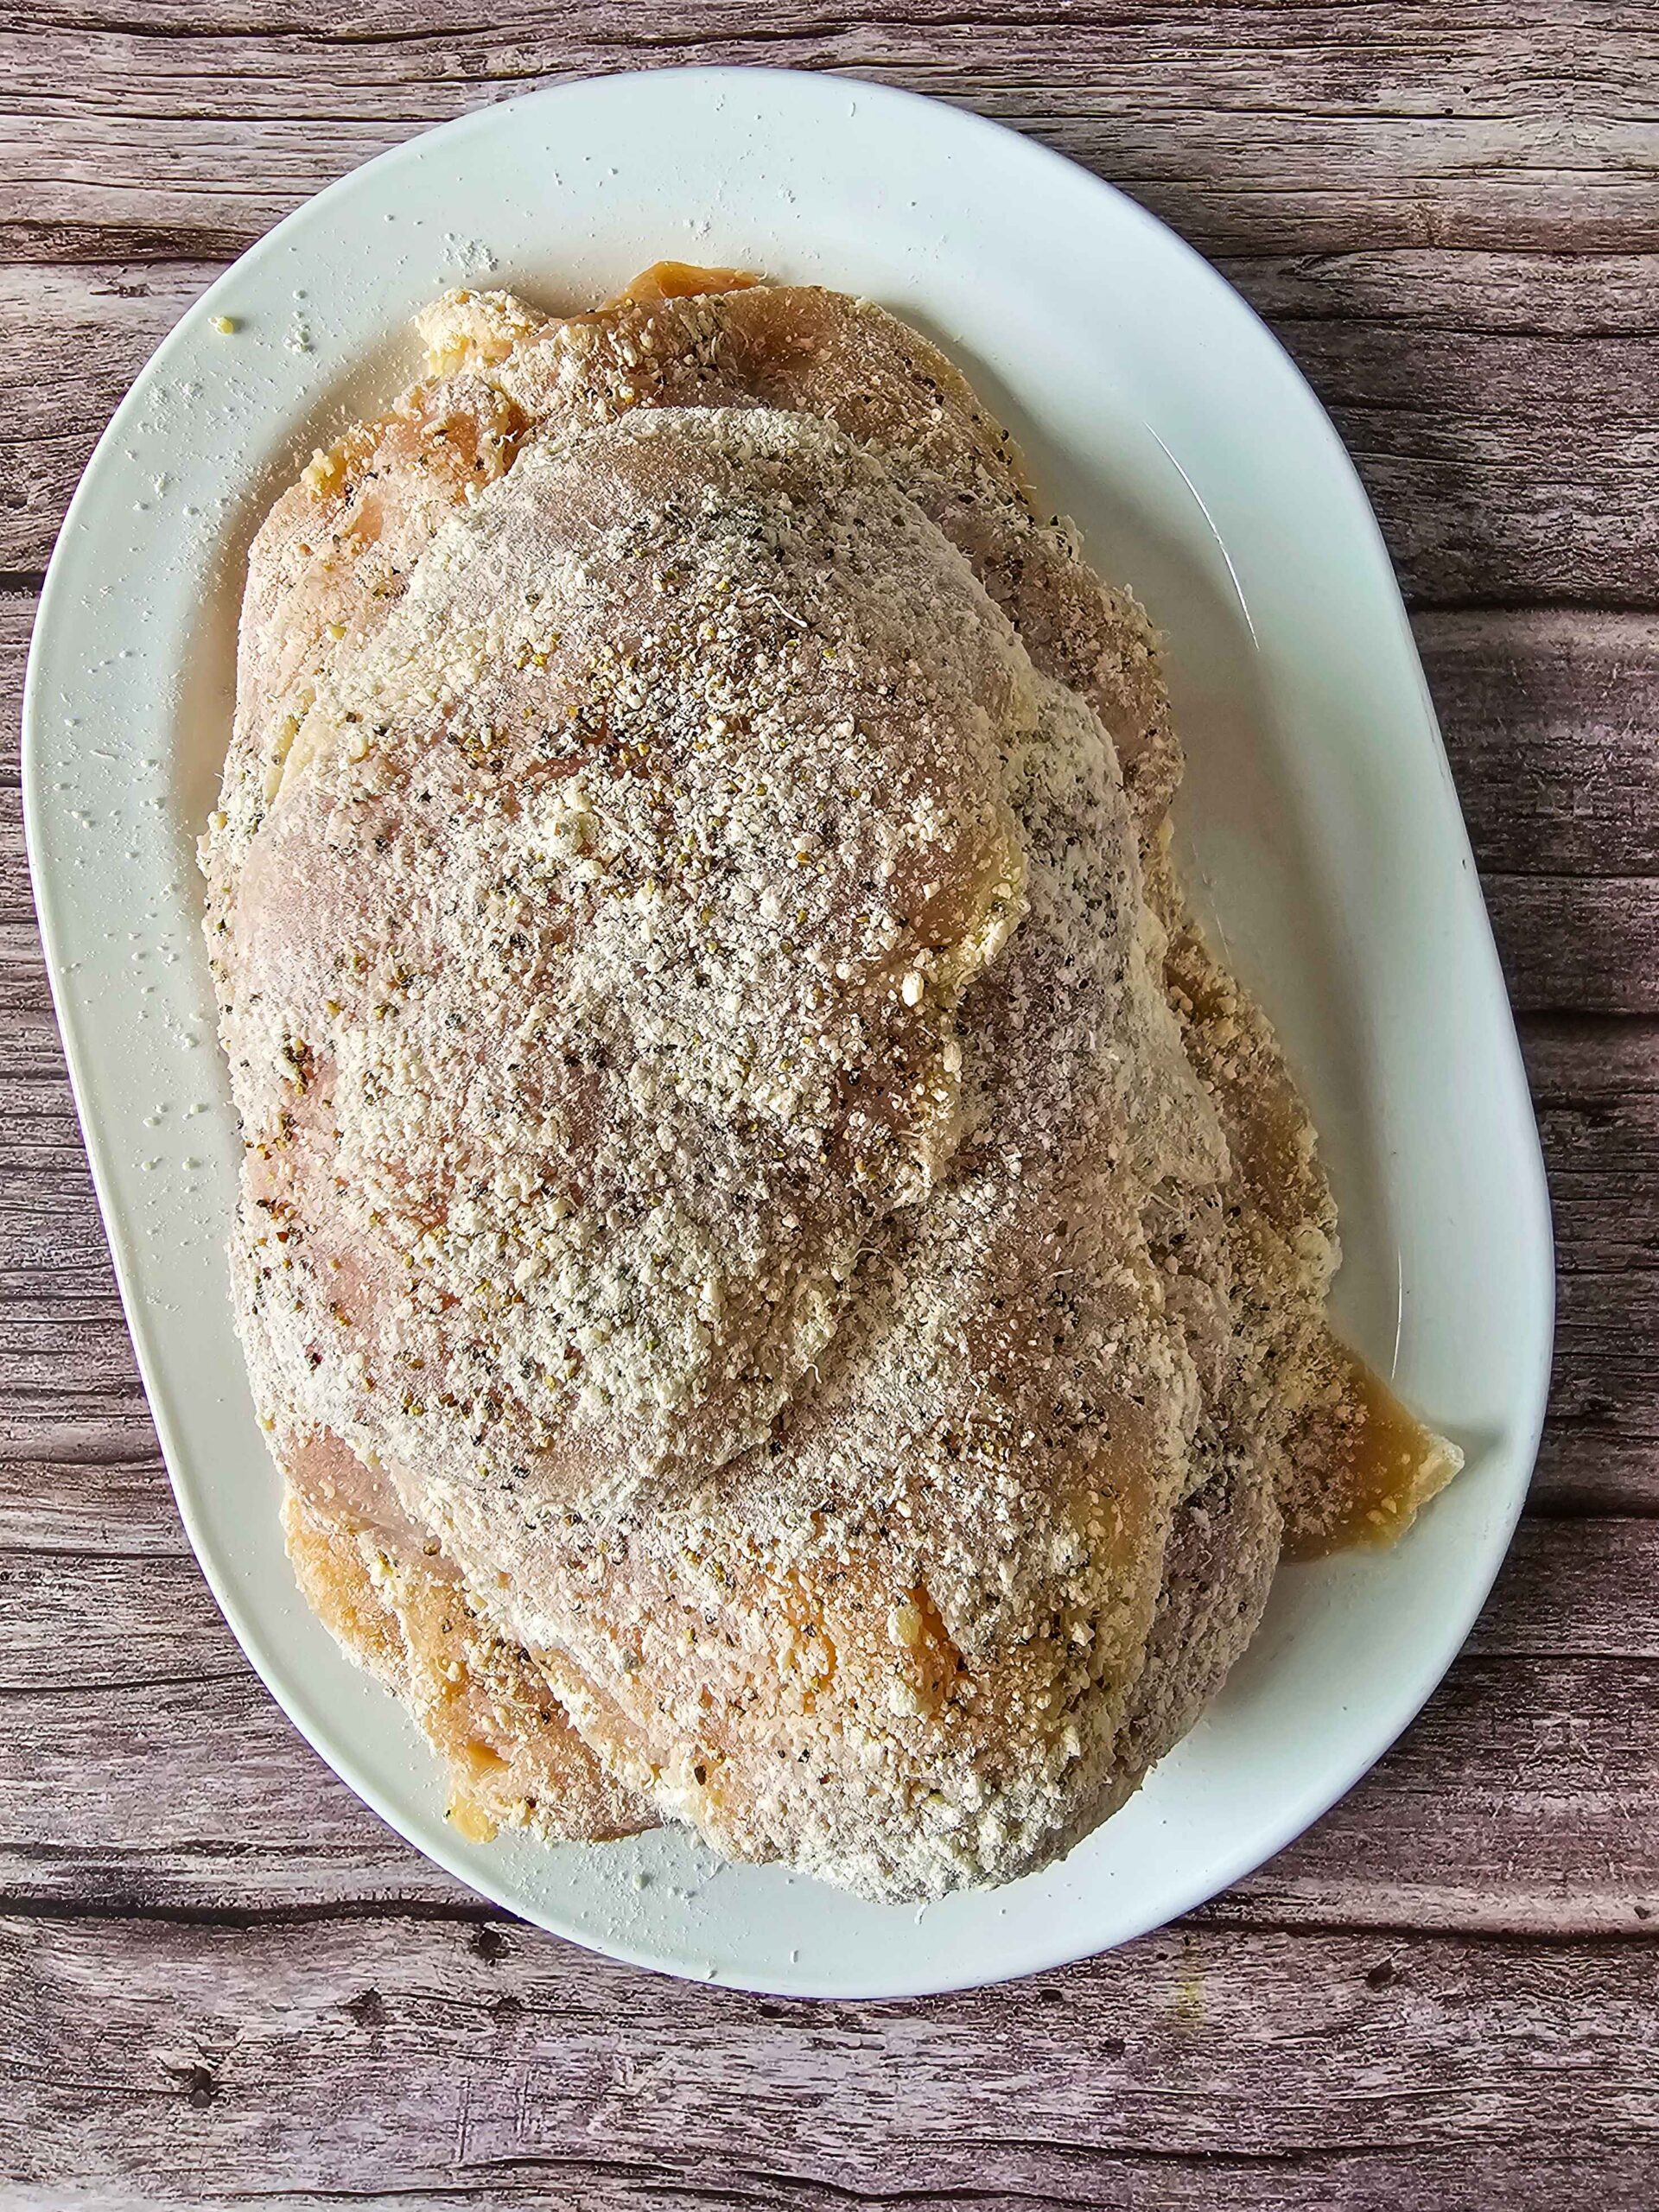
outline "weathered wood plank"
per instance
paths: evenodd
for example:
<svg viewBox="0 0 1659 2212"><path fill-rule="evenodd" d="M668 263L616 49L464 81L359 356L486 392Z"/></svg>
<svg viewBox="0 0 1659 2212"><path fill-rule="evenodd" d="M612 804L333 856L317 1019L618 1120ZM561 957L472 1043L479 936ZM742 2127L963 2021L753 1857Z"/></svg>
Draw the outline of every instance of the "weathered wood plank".
<svg viewBox="0 0 1659 2212"><path fill-rule="evenodd" d="M400 1845L321 1769L247 1669L188 1558L121 1551L120 1537L99 1556L16 1548L0 1552L0 1893L18 1905L207 1914L408 1900L461 1909L467 1894ZM1209 1910L1228 1923L1421 1926L1573 1936L1631 1930L1659 1909L1659 1521L1528 1522L1468 1652L1413 1729L1373 1776L1297 1844ZM157 1477L151 1510L170 1512Z"/></svg>
<svg viewBox="0 0 1659 2212"><path fill-rule="evenodd" d="M1593 1513L1617 1499L1652 1510L1659 1504L1659 1396L1652 1349L1659 1316L1659 1036L1649 1024L1560 1018L1522 1023L1522 1038L1550 1178L1559 1268L1555 1373L1532 1503L1548 1510Z"/></svg>
<svg viewBox="0 0 1659 2212"><path fill-rule="evenodd" d="M1439 712L1471 836L1483 869L1491 874L1629 877L1659 873L1659 616L1528 611L1418 614L1414 626Z"/></svg>
<svg viewBox="0 0 1659 2212"><path fill-rule="evenodd" d="M1659 1030L1646 1023L1567 1019L1530 1020L1523 1026L1522 1042L1554 1196L1557 1259L1564 1270L1588 1274L1659 1268Z"/></svg>
<svg viewBox="0 0 1659 2212"><path fill-rule="evenodd" d="M1659 1013L1659 876L1519 873L1483 870L1483 886L1513 1006L1521 1014L1584 1013L1651 1015Z"/></svg>
<svg viewBox="0 0 1659 2212"><path fill-rule="evenodd" d="M183 1904L194 1910L253 1909L297 1900L463 1894L391 1834L331 1776L288 1723L233 1643L193 1567L181 1563L175 1580L194 1622L171 1669L162 1652L149 1655L162 1669L130 1692L92 1683L69 1699L19 1686L0 1695L0 1891L15 1900L63 1898L129 1909ZM35 1592L55 1563L36 1558L30 1569Z"/></svg>
<svg viewBox="0 0 1659 2212"><path fill-rule="evenodd" d="M747 61L851 71L961 101L1037 134L1122 182L1211 251L1337 251L1382 245L1620 250L1651 229L1650 125L1656 47L1650 21L1562 0L1530 10L1523 43L1508 11L1484 0L1461 6L1164 6L1120 10L1063 3L1036 17L1015 0L931 1L893 12L782 1L764 20L726 8L641 11L625 0L576 0L554 16L522 4L460 24L439 0L410 10L370 9L338 35L301 11L272 10L257 25L207 4L175 10L36 8L0 49L14 119L0 143L0 172L12 182L13 247L51 260L156 248L168 259L206 232L213 253L259 235L303 195L420 127L551 79L666 63Z"/></svg>
<svg viewBox="0 0 1659 2212"><path fill-rule="evenodd" d="M1599 1511L1610 1493L1620 1493L1637 1510L1652 1510L1659 1492L1659 1403L1656 1403L1654 1346L1659 1325L1659 1271L1601 1273L1592 1270L1562 1271L1558 1280L1555 1361L1546 1440L1535 1488L1534 1499L1580 1510Z"/></svg>
<svg viewBox="0 0 1659 2212"><path fill-rule="evenodd" d="M1505 334L1528 339L1648 338L1655 334L1656 256L1648 239L1646 252L1513 251L1446 245L1383 247L1375 243L1346 252L1217 255L1217 264L1263 316L1281 329L1295 330L1311 323L1346 322L1369 329L1416 329L1427 334Z"/></svg>
<svg viewBox="0 0 1659 2212"><path fill-rule="evenodd" d="M1439 1938L1175 1929L1059 1975L913 2005L788 2005L638 1975L515 1928L406 1919L227 1929L149 1923L11 1920L0 1923L0 1970L10 1992L3 2032L16 2083L0 2118L0 2162L24 2190L90 2185L94 2203L125 2207L140 2175L190 2201L312 2202L333 2191L389 2205L712 2206L897 2206L940 2199L980 2212L1024 2204L1323 2211L1562 2202L1646 2212L1659 2133L1654 1945L1502 1946Z"/></svg>
<svg viewBox="0 0 1659 2212"><path fill-rule="evenodd" d="M1372 252L1231 262L1230 273L1270 319L1336 418L1369 485L1409 596L1423 606L1471 598L1659 603L1659 256L1592 257ZM216 270L211 264L133 264L67 269L23 264L0 270L0 318L38 334L0 423L0 569L27 570L44 564L70 493L102 429L139 365Z"/></svg>

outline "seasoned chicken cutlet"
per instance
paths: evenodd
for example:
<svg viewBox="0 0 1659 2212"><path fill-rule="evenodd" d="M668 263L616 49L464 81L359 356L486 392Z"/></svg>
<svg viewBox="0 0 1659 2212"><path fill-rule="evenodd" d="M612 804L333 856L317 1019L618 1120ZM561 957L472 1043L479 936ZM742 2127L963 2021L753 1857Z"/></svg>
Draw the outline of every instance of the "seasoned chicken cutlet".
<svg viewBox="0 0 1659 2212"><path fill-rule="evenodd" d="M341 1643L408 1702L448 1764L457 1821L590 1841L679 1819L734 1858L781 1860L874 1897L924 1898L1039 1867L1109 1815L1198 1715L1254 1630L1281 1553L1392 1535L1459 1465L1328 1333L1336 1216L1307 1116L1266 1021L1193 927L1169 859L1167 813L1181 771L1154 635L1138 604L1089 570L1068 525L1044 519L1010 440L937 348L868 302L664 264L591 315L550 319L503 295L452 294L425 318L429 375L323 454L274 507L251 554L235 728L203 859L225 1041L246 1144L232 1275L255 1397L286 1481L289 1547L307 1596Z"/></svg>

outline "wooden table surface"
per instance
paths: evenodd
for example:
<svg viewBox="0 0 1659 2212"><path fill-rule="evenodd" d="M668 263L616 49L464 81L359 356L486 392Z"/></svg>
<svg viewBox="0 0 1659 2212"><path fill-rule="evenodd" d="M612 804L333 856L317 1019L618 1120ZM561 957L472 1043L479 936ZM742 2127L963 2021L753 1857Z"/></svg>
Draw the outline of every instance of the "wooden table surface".
<svg viewBox="0 0 1659 2212"><path fill-rule="evenodd" d="M913 0L895 16L842 4L365 0L348 17L294 0L27 0L0 32L0 678L7 695L0 826L0 2206L177 2204L645 2207L1276 2208L1649 2208L1659 2202L1659 14L1653 5L1200 5L1170 0ZM561 75L718 58L841 70L934 92L1033 132L1124 186L1212 257L1271 321L1337 418L1375 500L1412 606L1522 1024L1558 1213L1560 1332L1551 1418L1516 1553L1465 1656L1397 1750L1309 1835L1202 1912L1111 1956L1008 1987L917 2004L788 2005L688 1986L607 1964L499 1916L401 1845L321 1766L258 1685L208 1599L175 1517L124 1333L61 1065L35 931L17 802L16 705L41 571L88 450L137 368L215 270L315 188L425 124Z"/></svg>

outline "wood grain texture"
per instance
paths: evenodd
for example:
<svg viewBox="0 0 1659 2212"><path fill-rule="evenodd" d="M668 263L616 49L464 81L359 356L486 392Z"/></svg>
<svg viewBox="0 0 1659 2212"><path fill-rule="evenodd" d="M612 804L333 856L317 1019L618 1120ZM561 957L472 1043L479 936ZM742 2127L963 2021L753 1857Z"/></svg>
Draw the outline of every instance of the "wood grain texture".
<svg viewBox="0 0 1659 2212"><path fill-rule="evenodd" d="M304 1925L302 1945L280 1917L253 1929L35 1916L0 1921L0 1974L16 1998L11 2056L32 2094L0 2120L0 2153L25 2183L49 2189L67 2166L124 2212L133 2171L165 2172L181 2198L235 2203L280 2175L286 2203L360 2196L372 2173L389 2203L834 2207L946 2201L982 2212L1021 2203L1213 2211L1223 2205L1469 2207L1594 2202L1645 2212L1659 2133L1650 2090L1656 2030L1649 1951L1633 1942L1528 1948L1395 1934L1173 1929L1084 1968L927 2005L789 2005L639 1976L494 1922L458 1925L406 1916Z"/></svg>
<svg viewBox="0 0 1659 2212"><path fill-rule="evenodd" d="M369 0L337 24L292 0L31 0L0 25L0 316L16 342L0 365L0 2212L192 2205L628 2208L1067 2207L1286 2212L1649 2208L1659 2162L1659 18L1617 3L1224 5L1192 0L906 0L903 7L518 0L486 12L433 0ZM311 190L416 129L531 85L604 68L753 60L875 75L964 103L1060 146L1122 183L1221 263L1301 364L1355 454L1405 582L1516 1001L1551 1177L1560 1273L1557 1373L1529 1516L1468 1651L1392 1754L1295 1846L1175 1929L1057 1976L919 2005L785 2005L638 1975L508 1923L403 1846L326 1772L258 1687L212 1605L174 1514L121 1319L55 1039L28 893L17 795L16 706L36 581L86 455L132 374L216 270Z"/></svg>
<svg viewBox="0 0 1659 2212"><path fill-rule="evenodd" d="M1126 185L1207 251L1332 252L1377 245L1616 251L1651 245L1651 143L1659 35L1649 10L1557 0L1530 9L1522 36L1512 10L1482 0L1459 4L1102 5L1063 0L1036 13L1020 0L912 0L900 11L780 0L765 10L702 0L653 10L616 0L456 11L446 0L378 1L338 29L299 6L266 8L253 20L225 8L41 5L35 0L0 48L15 112L0 154L16 245L52 261L207 243L213 257L237 249L339 173L448 115L567 76L635 67L734 61L847 71L956 99L1035 134Z"/></svg>

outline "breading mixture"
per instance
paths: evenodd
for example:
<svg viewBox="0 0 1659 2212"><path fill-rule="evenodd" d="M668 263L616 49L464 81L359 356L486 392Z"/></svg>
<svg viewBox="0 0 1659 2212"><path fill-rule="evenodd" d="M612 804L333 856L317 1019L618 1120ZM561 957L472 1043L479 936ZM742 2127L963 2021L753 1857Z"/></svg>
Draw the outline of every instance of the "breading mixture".
<svg viewBox="0 0 1659 2212"><path fill-rule="evenodd" d="M306 1594L344 1646L404 1695L451 1767L456 1821L594 1840L677 1818L735 1858L781 1860L874 1897L916 1900L1027 1872L1098 1824L1192 1723L1254 1630L1281 1551L1392 1535L1458 1465L1327 1333L1336 1218L1307 1117L1264 1020L1186 918L1165 827L1180 766L1147 620L1039 509L1011 442L936 348L868 302L663 264L596 315L556 321L502 295L452 294L424 319L431 371L380 421L354 428L277 502L251 556L234 737L203 857L225 1040L247 1147L232 1249L237 1307L259 1411L286 1478L289 1547Z"/></svg>

